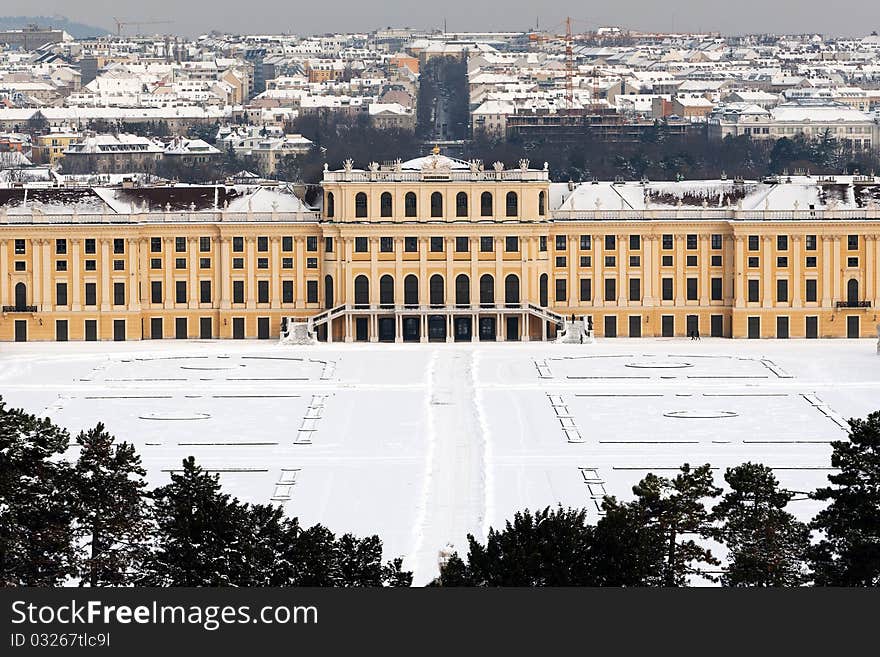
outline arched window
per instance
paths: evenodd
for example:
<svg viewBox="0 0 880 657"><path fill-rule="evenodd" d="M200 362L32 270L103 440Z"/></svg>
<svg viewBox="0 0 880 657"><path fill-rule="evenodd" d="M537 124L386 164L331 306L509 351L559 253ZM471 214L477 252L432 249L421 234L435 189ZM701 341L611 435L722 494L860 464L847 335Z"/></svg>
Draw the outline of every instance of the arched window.
<svg viewBox="0 0 880 657"><path fill-rule="evenodd" d="M326 199L326 206L325 211L326 217L333 218L335 213L335 200L333 192L327 192Z"/></svg>
<svg viewBox="0 0 880 657"><path fill-rule="evenodd" d="M325 301L325 308L329 309L333 307L334 303L334 299L333 280L332 276L326 274L324 281L325 291L324 289Z"/></svg>
<svg viewBox="0 0 880 657"><path fill-rule="evenodd" d="M468 196L466 192L459 192L456 196L456 217L466 217L468 214Z"/></svg>
<svg viewBox="0 0 880 657"><path fill-rule="evenodd" d="M369 306L369 279L364 275L358 275L354 281L354 300L356 306Z"/></svg>
<svg viewBox="0 0 880 657"><path fill-rule="evenodd" d="M407 305L414 306L419 304L419 285L417 276L410 274L405 277L404 282L404 304Z"/></svg>
<svg viewBox="0 0 880 657"><path fill-rule="evenodd" d="M538 212L539 216L546 216L546 195L544 191L540 191L538 198Z"/></svg>
<svg viewBox="0 0 880 657"><path fill-rule="evenodd" d="M851 304L858 303L859 301L859 283L857 279L853 278L847 282L847 302Z"/></svg>
<svg viewBox="0 0 880 657"><path fill-rule="evenodd" d="M416 194L413 192L407 192L404 198L405 212L405 217L416 217L417 213L417 205Z"/></svg>
<svg viewBox="0 0 880 657"><path fill-rule="evenodd" d="M516 192L511 191L506 194L506 217L514 217L518 216L518 197Z"/></svg>
<svg viewBox="0 0 880 657"><path fill-rule="evenodd" d="M14 293L15 295L15 306L16 310L23 310L27 305L27 291L25 283L20 282L15 285Z"/></svg>
<svg viewBox="0 0 880 657"><path fill-rule="evenodd" d="M469 276L465 274L460 274L456 277L455 284L455 305L466 306L470 305L470 283Z"/></svg>
<svg viewBox="0 0 880 657"><path fill-rule="evenodd" d="M505 279L505 303L509 305L520 303L520 290L519 279L515 274L510 274Z"/></svg>
<svg viewBox="0 0 880 657"><path fill-rule="evenodd" d="M430 216L434 218L443 217L443 195L439 192L432 192L430 199Z"/></svg>
<svg viewBox="0 0 880 657"><path fill-rule="evenodd" d="M481 216L486 217L492 216L493 212L493 201L491 192L486 191L481 194L480 200L481 212Z"/></svg>
<svg viewBox="0 0 880 657"><path fill-rule="evenodd" d="M391 217L393 212L392 197L391 193L387 192L383 192L380 197L380 217Z"/></svg>
<svg viewBox="0 0 880 657"><path fill-rule="evenodd" d="M394 278L390 275L384 275L380 278L379 287L380 304L384 306L393 306L394 302Z"/></svg>
<svg viewBox="0 0 880 657"><path fill-rule="evenodd" d="M363 192L358 192L355 197L355 216L358 218L366 218L368 214L367 195Z"/></svg>
<svg viewBox="0 0 880 657"><path fill-rule="evenodd" d="M547 274L542 274L539 279L539 305L543 307L548 307L548 278Z"/></svg>
<svg viewBox="0 0 880 657"><path fill-rule="evenodd" d="M429 279L429 301L432 306L441 306L445 304L444 293L444 281L442 275L436 274Z"/></svg>
<svg viewBox="0 0 880 657"><path fill-rule="evenodd" d="M494 277L489 274L483 274L480 279L480 305L494 305Z"/></svg>

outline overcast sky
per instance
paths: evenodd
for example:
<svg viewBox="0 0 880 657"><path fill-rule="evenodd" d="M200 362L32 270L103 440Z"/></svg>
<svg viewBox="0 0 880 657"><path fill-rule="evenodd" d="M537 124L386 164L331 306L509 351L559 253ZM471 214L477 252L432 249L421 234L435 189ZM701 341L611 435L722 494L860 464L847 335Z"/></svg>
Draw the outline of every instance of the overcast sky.
<svg viewBox="0 0 880 657"><path fill-rule="evenodd" d="M742 0L723 2L707 0L617 0L603 4L574 0L537 1L533 0L444 0L423 3L418 0L334 0L330 2L289 0L115 0L3 0L0 4L0 15L58 14L74 20L112 29L114 16L122 20L171 20L172 24L151 26L149 31L194 35L215 29L242 33L281 32L308 34L335 31L368 31L386 26L424 28L442 27L445 18L449 30L517 30L533 28L537 19L544 30L559 31L566 14L572 17L574 31L582 31L600 25L617 25L638 30L719 31L728 34L764 32L788 33L817 32L828 34L861 35L880 29L880 4L874 0L837 0L831 3L808 0Z"/></svg>

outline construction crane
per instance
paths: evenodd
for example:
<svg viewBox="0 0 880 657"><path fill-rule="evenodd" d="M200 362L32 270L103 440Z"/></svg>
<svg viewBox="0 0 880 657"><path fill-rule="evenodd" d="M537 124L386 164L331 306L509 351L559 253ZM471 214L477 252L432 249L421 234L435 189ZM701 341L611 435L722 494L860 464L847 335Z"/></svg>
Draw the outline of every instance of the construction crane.
<svg viewBox="0 0 880 657"><path fill-rule="evenodd" d="M134 26L139 34L143 25L150 25L169 24L173 21L163 20L165 21L122 21L116 18L114 18L117 30L117 36L121 36L123 28L129 26Z"/></svg>
<svg viewBox="0 0 880 657"><path fill-rule="evenodd" d="M570 17L566 17L565 22L565 35L548 35L535 32L529 35L529 40L537 45L541 44L547 40L555 40L560 39L564 41L565 47L565 103L566 109L570 111L574 109L574 83L575 71L573 51L573 40Z"/></svg>

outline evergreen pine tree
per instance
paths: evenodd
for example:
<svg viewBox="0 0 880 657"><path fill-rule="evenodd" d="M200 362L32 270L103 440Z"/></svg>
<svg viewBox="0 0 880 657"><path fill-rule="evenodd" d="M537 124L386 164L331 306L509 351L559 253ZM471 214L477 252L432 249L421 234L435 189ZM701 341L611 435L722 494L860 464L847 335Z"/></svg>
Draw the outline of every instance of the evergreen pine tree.
<svg viewBox="0 0 880 657"><path fill-rule="evenodd" d="M69 443L69 432L54 425L46 418L40 419L19 409L8 409L0 397L0 586L57 586L74 574L76 550L74 536L73 479L70 466L56 458L66 451Z"/></svg>
<svg viewBox="0 0 880 657"><path fill-rule="evenodd" d="M710 514L706 507L707 500L716 497L722 491L714 485L712 473L709 464L693 468L684 463L679 474L672 480L650 473L632 489L637 498L633 503L644 518L645 523L661 535L665 544L665 555L660 567L660 583L666 587L687 586L690 576L696 574L708 576L699 564L716 565L721 564L707 548L687 536L695 536L705 539L711 537L713 530Z"/></svg>
<svg viewBox="0 0 880 657"><path fill-rule="evenodd" d="M91 586L118 586L130 583L134 568L144 554L147 531L144 472L140 458L131 444L124 442L118 444L100 422L96 427L78 435L76 441L82 448L75 466L77 501L78 535L84 542L85 554L80 563L81 584Z"/></svg>
<svg viewBox="0 0 880 657"><path fill-rule="evenodd" d="M720 579L723 586L800 586L805 580L804 560L809 543L809 528L784 509L792 497L792 493L779 488L778 482L771 469L759 464L746 463L726 470L725 479L731 489L713 509L714 518L721 523L716 537L727 546L729 552L727 569Z"/></svg>
<svg viewBox="0 0 880 657"><path fill-rule="evenodd" d="M831 502L813 520L812 527L822 532L822 537L818 544L811 548L809 556L815 584L823 586L880 586L880 411L869 414L867 419L851 419L849 440L833 442L831 465L840 471L827 477L833 485L815 490L813 497L818 500Z"/></svg>
<svg viewBox="0 0 880 657"><path fill-rule="evenodd" d="M172 474L170 484L157 489L152 493L155 528L155 545L145 561L139 584L154 586L220 586L235 585L248 579L247 546L242 544L243 530L248 521L247 511L238 501L221 492L218 475L207 474L195 462L192 456L183 461L183 472Z"/></svg>

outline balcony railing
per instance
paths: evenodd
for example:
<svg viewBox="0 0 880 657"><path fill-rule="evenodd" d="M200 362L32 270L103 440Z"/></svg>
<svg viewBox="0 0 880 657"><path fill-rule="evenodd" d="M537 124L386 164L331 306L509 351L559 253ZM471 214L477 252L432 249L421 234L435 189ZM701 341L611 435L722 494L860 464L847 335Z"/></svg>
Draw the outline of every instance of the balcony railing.
<svg viewBox="0 0 880 657"><path fill-rule="evenodd" d="M872 308L872 303L868 300L862 300L860 301L836 301L836 308Z"/></svg>
<svg viewBox="0 0 880 657"><path fill-rule="evenodd" d="M5 305L1 307L3 313L37 313L37 305Z"/></svg>

